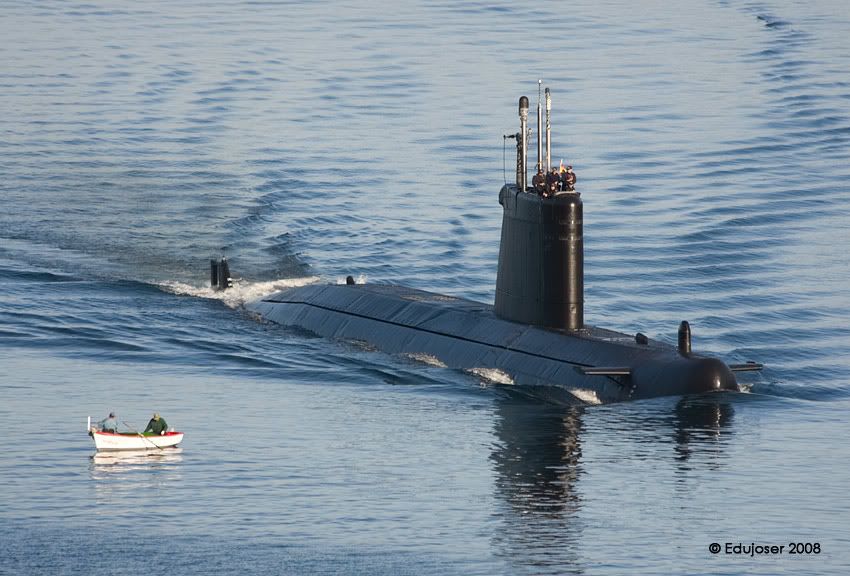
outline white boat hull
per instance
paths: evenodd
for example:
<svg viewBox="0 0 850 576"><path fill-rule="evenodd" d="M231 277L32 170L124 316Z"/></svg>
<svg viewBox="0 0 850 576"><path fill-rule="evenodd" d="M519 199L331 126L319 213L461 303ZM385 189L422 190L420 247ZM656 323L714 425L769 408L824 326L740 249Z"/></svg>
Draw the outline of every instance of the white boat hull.
<svg viewBox="0 0 850 576"><path fill-rule="evenodd" d="M108 433L92 429L91 434L94 440L97 451L160 451L166 448L177 446L182 441L184 434L180 432L167 432L163 435L144 436L133 433Z"/></svg>

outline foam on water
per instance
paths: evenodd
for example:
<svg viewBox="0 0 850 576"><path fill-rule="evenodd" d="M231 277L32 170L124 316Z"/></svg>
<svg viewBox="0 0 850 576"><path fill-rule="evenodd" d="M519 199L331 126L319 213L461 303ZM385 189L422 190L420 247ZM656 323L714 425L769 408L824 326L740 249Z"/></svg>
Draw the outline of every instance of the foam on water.
<svg viewBox="0 0 850 576"><path fill-rule="evenodd" d="M574 396L583 402L587 404L594 405L599 405L603 403L598 397L595 391L592 390L575 388L576 389L569 389L569 392Z"/></svg>
<svg viewBox="0 0 850 576"><path fill-rule="evenodd" d="M354 278L356 284L364 284L368 282L368 277L364 274L360 274ZM335 281L336 285L342 285L346 284L346 277L337 277Z"/></svg>
<svg viewBox="0 0 850 576"><path fill-rule="evenodd" d="M432 355L424 353L409 353L403 355L407 357L418 362L431 366L441 368L445 368L448 366L439 359Z"/></svg>
<svg viewBox="0 0 850 576"><path fill-rule="evenodd" d="M162 289L175 294L220 300L230 308L244 308L246 304L260 300L269 295L286 288L303 286L319 282L321 278L315 277L280 279L271 281L255 282L240 280L234 281L233 287L226 290L215 290L208 286L201 287L177 281L168 281L158 284Z"/></svg>
<svg viewBox="0 0 850 576"><path fill-rule="evenodd" d="M505 372L499 369L477 367L466 370L467 372L476 376L488 383L506 385L512 385L515 383L512 377Z"/></svg>

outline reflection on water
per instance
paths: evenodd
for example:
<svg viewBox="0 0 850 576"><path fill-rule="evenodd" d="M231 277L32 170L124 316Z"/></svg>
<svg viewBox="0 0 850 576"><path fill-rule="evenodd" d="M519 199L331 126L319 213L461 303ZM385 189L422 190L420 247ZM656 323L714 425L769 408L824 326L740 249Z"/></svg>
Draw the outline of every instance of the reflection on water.
<svg viewBox="0 0 850 576"><path fill-rule="evenodd" d="M680 462L681 469L690 469L684 464L690 460L696 450L706 454L710 453L717 457L722 456L724 447L732 433L731 425L735 411L724 393L710 395L682 398L676 405L673 423L674 430L676 459ZM719 461L714 457L709 465L716 465Z"/></svg>
<svg viewBox="0 0 850 576"><path fill-rule="evenodd" d="M569 514L576 502L571 489L578 476L578 468L581 452L579 437L583 408L557 406L515 396L500 399L497 403L495 430L499 443L491 456L499 475L498 485L500 494L513 510L522 514L539 514L554 517Z"/></svg>
<svg viewBox="0 0 850 576"><path fill-rule="evenodd" d="M581 531L573 517L582 504L574 491L581 472L581 446L579 441L584 408L559 406L511 394L497 400L495 435L498 441L491 455L497 474L496 487L497 497L506 504L502 514L503 528L494 534L494 547L508 562L522 566L534 566L538 573L563 573L565 566L575 566L578 559L574 548Z"/></svg>
<svg viewBox="0 0 850 576"><path fill-rule="evenodd" d="M509 393L497 400L495 435L498 441L490 456L497 474L495 495L503 505L500 516L502 527L494 537L494 547L520 572L532 566L535 574L583 573L580 549L587 536L588 512L584 511L586 500L616 497L606 479L603 487L586 478L585 485L579 486L587 465L583 460L582 443L592 441L594 450L605 459L609 449L615 454L630 450L633 464L643 459L654 462L651 473L641 480L667 485L680 483L684 474L696 470L711 470L719 466L729 441L734 410L732 404L735 395L717 394L621 405L617 409L555 405ZM623 475L622 462L614 460ZM672 466L663 466L665 460Z"/></svg>
<svg viewBox="0 0 850 576"><path fill-rule="evenodd" d="M91 478L94 482L95 495L98 503L111 505L119 501L128 502L150 498L156 498L162 488L179 485L183 479L182 470L183 457L181 448L172 448L154 452L147 451L99 452L92 455L89 467ZM125 499L131 493L134 498L130 500ZM115 509L108 512L114 513Z"/></svg>
<svg viewBox="0 0 850 576"><path fill-rule="evenodd" d="M169 448L161 450L97 452L91 456L91 470L98 470L112 473L126 471L134 467L158 468L170 464L182 462L182 448Z"/></svg>

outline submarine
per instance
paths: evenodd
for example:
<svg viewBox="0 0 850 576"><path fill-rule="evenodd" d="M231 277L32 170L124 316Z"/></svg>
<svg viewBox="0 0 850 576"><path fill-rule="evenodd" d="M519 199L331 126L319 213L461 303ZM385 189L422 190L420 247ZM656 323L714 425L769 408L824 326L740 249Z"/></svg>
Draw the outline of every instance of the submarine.
<svg viewBox="0 0 850 576"><path fill-rule="evenodd" d="M503 213L494 305L397 285L355 282L350 275L344 284L316 284L287 288L247 305L248 309L274 323L301 328L326 338L359 342L386 353L405 355L460 370L491 369L507 374L515 386L529 386L551 398L567 399L567 403L598 404L665 396L677 396L722 391L741 391L735 373L762 369L759 363L731 364L692 352L690 324L684 320L678 327L677 346L651 339L643 334L628 334L584 324L583 205L580 192L570 183L541 190L539 176L528 186L529 99L523 95L519 100L520 131L504 138L516 140L516 179L501 188L498 199ZM547 87L545 95L546 121L546 152L544 165L541 96L538 88L537 121L537 175L551 173L551 94ZM211 261L211 284L218 289L228 289L230 277L226 259Z"/></svg>

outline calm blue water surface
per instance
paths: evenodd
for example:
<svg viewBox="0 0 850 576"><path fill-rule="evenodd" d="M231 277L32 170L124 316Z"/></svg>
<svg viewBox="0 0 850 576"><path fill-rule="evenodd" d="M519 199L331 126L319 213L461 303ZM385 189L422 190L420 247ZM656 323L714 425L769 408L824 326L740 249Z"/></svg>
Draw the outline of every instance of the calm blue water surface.
<svg viewBox="0 0 850 576"><path fill-rule="evenodd" d="M565 574L847 574L850 569L850 417L850 257L850 10L843 0L749 2L688 0L681 2L397 2L392 4L272 2L0 2L0 417L7 425L0 457L0 574ZM487 302L493 299L501 213L496 197L514 160L501 135L517 132L516 101L524 93L535 107L538 77L554 91L554 157L575 166L585 207L586 320L592 324L674 342L678 321L690 320L696 349L733 362L764 361L764 373L742 376L749 393L581 407L555 405L488 372L463 373L282 328L252 316L243 305L283 286L355 275L365 281L398 283ZM147 457L96 457L84 423L114 410L129 426L142 427L155 409L187 436L180 450ZM208 259L225 246L239 284L224 298L206 289ZM712 542L786 546L784 553L755 556L708 552ZM787 554L790 542L818 543L820 554Z"/></svg>

